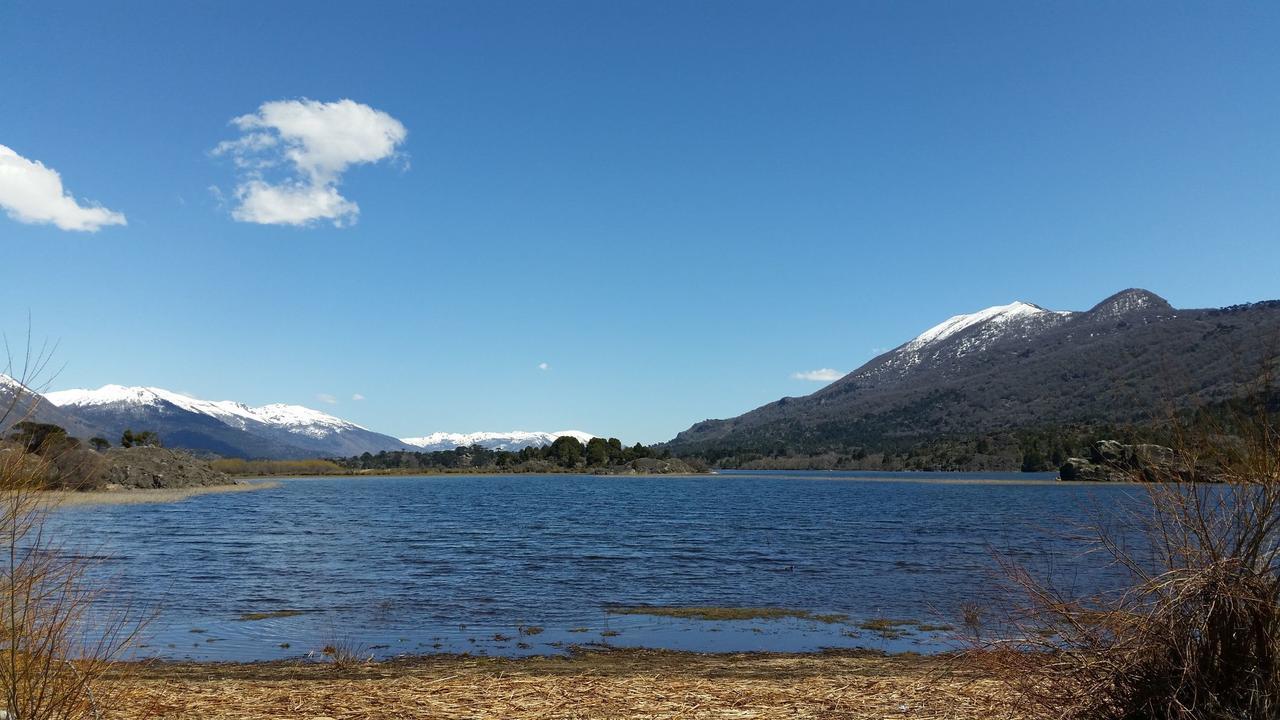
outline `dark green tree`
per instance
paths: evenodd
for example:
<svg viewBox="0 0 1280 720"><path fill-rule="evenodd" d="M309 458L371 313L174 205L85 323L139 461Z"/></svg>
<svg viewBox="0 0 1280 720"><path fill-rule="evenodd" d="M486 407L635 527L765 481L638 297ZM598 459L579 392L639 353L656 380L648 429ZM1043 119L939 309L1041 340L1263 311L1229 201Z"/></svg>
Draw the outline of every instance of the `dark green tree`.
<svg viewBox="0 0 1280 720"><path fill-rule="evenodd" d="M64 428L53 424L24 421L15 424L9 436L11 441L21 444L26 452L43 454L45 451L65 446L70 441Z"/></svg>
<svg viewBox="0 0 1280 720"><path fill-rule="evenodd" d="M556 439L549 447L548 457L565 467L571 468L577 465L583 454L583 445L577 438L570 436L563 436Z"/></svg>
<svg viewBox="0 0 1280 720"><path fill-rule="evenodd" d="M122 435L120 443L122 447L126 448L139 447L160 447L161 443L158 435L152 431L145 431L135 432L130 429L126 429Z"/></svg>
<svg viewBox="0 0 1280 720"><path fill-rule="evenodd" d="M588 466L602 466L607 465L609 461L610 449L608 441L602 438L595 437L588 440L585 450L586 461Z"/></svg>

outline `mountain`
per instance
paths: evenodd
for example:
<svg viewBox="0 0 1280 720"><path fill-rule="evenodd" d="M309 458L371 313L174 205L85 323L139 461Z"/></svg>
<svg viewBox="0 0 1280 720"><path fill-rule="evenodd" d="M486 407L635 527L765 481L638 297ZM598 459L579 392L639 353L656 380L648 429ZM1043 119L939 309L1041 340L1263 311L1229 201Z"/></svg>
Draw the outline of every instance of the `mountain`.
<svg viewBox="0 0 1280 720"><path fill-rule="evenodd" d="M448 450L476 445L495 450L517 451L527 447L538 447L549 445L558 438L564 436L572 436L584 443L596 436L573 429L555 432L529 432L525 431L458 433L437 432L426 436L413 438L401 438L402 442L426 452Z"/></svg>
<svg viewBox="0 0 1280 720"><path fill-rule="evenodd" d="M409 449L398 440L330 415L301 406L278 404L253 407L235 401L205 401L159 388L107 385L96 390L78 389L46 393L45 398L60 411L77 419L114 443L126 429L156 431L165 446L213 453L230 457L286 459L320 457L343 457L385 450Z"/></svg>
<svg viewBox="0 0 1280 720"><path fill-rule="evenodd" d="M74 414L64 411L46 400L43 395L6 374L0 373L0 436L17 422L30 421L55 424L62 427L74 436L87 438L98 434L98 429L87 423Z"/></svg>
<svg viewBox="0 0 1280 720"><path fill-rule="evenodd" d="M861 449L871 452L905 448L934 439L1066 424L1146 423L1166 408L1221 400L1238 395L1245 382L1256 379L1264 358L1280 338L1280 300L1212 309L1178 310L1149 290L1131 289L1114 294L1087 311L1054 311L1022 301L952 317L808 396L781 399L734 418L696 423L667 444L674 453L715 458L754 453L767 455L841 453Z"/></svg>
<svg viewBox="0 0 1280 720"><path fill-rule="evenodd" d="M207 401L160 388L107 385L97 389L72 389L41 394L0 373L0 415L13 408L0 430L27 419L61 425L73 436L85 439L100 435L115 444L126 429L156 431L164 446L233 457L280 459L353 456L384 451L438 451L478 445L495 450L511 450L548 445L561 436L572 436L584 443L595 436L576 430L553 432L513 432L438 433L402 440L372 431L332 415L301 406L276 404L253 407L236 401Z"/></svg>

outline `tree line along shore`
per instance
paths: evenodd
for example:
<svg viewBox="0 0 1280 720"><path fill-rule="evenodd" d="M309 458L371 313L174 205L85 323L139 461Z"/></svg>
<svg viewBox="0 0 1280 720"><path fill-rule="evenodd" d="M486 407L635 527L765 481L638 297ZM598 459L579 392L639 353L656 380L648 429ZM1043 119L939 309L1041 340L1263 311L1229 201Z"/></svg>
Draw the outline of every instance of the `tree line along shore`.
<svg viewBox="0 0 1280 720"><path fill-rule="evenodd" d="M697 459L685 460L643 445L624 446L617 438L593 438L585 443L566 435L548 445L511 451L486 448L478 445L434 452L388 451L346 458L288 459L255 459L200 457L186 452L161 447L156 432L127 430L116 447L101 437L82 442L57 425L26 421L17 423L0 442L0 451L27 465L29 473L43 489L73 491L191 488L233 484L238 477L361 475L528 473L577 473L611 475L661 474L691 474L708 472L706 465Z"/></svg>

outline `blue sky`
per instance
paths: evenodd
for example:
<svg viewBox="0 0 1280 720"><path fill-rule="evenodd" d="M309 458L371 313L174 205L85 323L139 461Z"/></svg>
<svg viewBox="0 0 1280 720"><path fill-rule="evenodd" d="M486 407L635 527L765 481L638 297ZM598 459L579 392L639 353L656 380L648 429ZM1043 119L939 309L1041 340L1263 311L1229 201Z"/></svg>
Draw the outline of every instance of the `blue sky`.
<svg viewBox="0 0 1280 720"><path fill-rule="evenodd" d="M0 141L32 172L55 169L81 220L95 203L127 220L88 232L0 215L0 329L20 335L29 310L37 334L60 340L58 388L120 383L156 385L212 399L304 403L402 437L436 431L575 428L645 442L665 440L697 420L734 415L768 401L820 387L791 375L819 368L851 369L952 314L1019 299L1056 309L1083 309L1125 286L1146 286L1183 308L1280 298L1280 5L1270 3L733 2L172 3L8 2L0 7ZM267 116L264 103L349 100L399 124L406 133L379 161L339 163L309 174L277 158L265 181L339 195L360 210L299 227L238 219L236 190L255 178L218 144L252 135L233 118Z"/></svg>

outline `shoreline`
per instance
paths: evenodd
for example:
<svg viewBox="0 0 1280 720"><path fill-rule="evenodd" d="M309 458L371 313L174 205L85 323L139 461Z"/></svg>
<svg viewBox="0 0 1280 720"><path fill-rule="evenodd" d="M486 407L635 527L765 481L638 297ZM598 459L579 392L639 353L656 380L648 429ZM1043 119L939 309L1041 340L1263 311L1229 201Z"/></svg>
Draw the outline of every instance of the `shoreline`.
<svg viewBox="0 0 1280 720"><path fill-rule="evenodd" d="M390 717L403 718L475 717L530 718L591 718L714 717L789 718L802 717L881 718L892 716L965 720L998 716L1006 709L1004 684L985 675L978 661L958 656L890 655L864 650L805 653L700 653L660 650L612 649L584 651L559 657L497 658L456 655L423 655L371 662L334 663L322 660L199 663L175 661L118 663L112 671L135 686L121 709L123 718L221 718L232 720L273 717L342 718Z"/></svg>
<svg viewBox="0 0 1280 720"><path fill-rule="evenodd" d="M181 502L202 495L250 492L279 487L281 483L277 480L262 478L235 478L235 482L221 485L198 486L179 488L133 489L76 491L55 490L43 491L52 501L53 506L59 508L111 505L158 504Z"/></svg>
<svg viewBox="0 0 1280 720"><path fill-rule="evenodd" d="M633 474L541 471L535 472L482 472L457 470L440 472L378 471L355 473L244 475L230 475L233 479L244 481L274 480L279 481L338 479L387 478L487 477L520 476L538 477L573 476L620 479L650 479L673 478L705 479L720 478L740 479L752 476L733 470L716 470L699 473L637 473ZM841 473L870 471L819 470L815 471L766 471L781 473L797 472L816 473L803 480L820 481L855 481L859 482L966 485L1049 486L1102 486L1143 485L1131 482L1064 481L1056 478L1006 478L946 477L948 473L960 471L935 471L932 476L919 476L926 471L886 471L881 475L862 477L841 476Z"/></svg>

